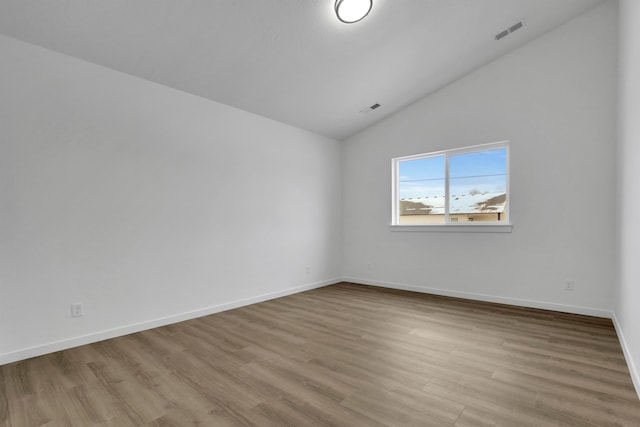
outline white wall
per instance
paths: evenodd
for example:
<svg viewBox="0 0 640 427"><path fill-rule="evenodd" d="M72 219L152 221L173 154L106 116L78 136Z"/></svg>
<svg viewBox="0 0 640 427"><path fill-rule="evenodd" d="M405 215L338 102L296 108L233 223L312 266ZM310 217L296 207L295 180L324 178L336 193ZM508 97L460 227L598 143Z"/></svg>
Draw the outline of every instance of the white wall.
<svg viewBox="0 0 640 427"><path fill-rule="evenodd" d="M640 395L640 267L639 259L640 253L640 225L638 221L640 210L640 197L638 197L640 177L640 4L637 0L620 0L620 23L619 102L618 106L619 118L618 134L619 138L619 213L618 218L619 287L614 306L614 318L636 389Z"/></svg>
<svg viewBox="0 0 640 427"><path fill-rule="evenodd" d="M0 287L0 363L203 314L225 308L336 281L341 272L341 179L339 142L120 73L0 36ZM83 302L86 316L70 318L71 302Z"/></svg>
<svg viewBox="0 0 640 427"><path fill-rule="evenodd" d="M347 140L343 148L344 204L344 272L348 279L361 283L374 284L605 316L610 316L615 275L615 180L617 4L610 1L515 51L495 61ZM392 157L511 139L511 213L514 226L512 233L442 233L389 231ZM562 289L566 278L575 280L576 290L570 293Z"/></svg>

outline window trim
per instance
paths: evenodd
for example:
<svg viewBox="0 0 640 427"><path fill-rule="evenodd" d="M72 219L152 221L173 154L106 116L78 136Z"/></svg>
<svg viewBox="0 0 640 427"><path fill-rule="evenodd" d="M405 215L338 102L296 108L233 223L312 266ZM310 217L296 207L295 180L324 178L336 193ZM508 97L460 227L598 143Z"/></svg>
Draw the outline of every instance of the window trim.
<svg viewBox="0 0 640 427"><path fill-rule="evenodd" d="M503 221L499 224L493 221L486 224L479 223L473 224L456 223L444 224L401 225L399 224L389 226L389 230L395 232L445 232L468 233L511 233L513 228L513 223L503 223Z"/></svg>
<svg viewBox="0 0 640 427"><path fill-rule="evenodd" d="M392 181L392 208L390 230L395 231L433 231L440 232L444 231L467 232L511 232L512 227L510 206L507 207L505 221L484 221L471 224L467 223L450 222L449 177L449 156L501 148L506 148L506 184L507 204L511 204L510 183L510 140L481 144L471 146L392 158ZM445 156L445 224L419 224L403 225L399 223L399 188L400 184L399 175L399 165L401 161L440 156Z"/></svg>

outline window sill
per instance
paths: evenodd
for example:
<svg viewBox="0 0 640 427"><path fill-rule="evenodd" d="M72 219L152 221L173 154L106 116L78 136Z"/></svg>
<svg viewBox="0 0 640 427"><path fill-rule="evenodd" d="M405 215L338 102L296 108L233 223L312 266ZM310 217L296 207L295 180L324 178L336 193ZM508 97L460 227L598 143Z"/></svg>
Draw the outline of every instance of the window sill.
<svg viewBox="0 0 640 427"><path fill-rule="evenodd" d="M390 231L397 232L443 232L466 233L512 233L513 224L435 224L433 225L389 225Z"/></svg>

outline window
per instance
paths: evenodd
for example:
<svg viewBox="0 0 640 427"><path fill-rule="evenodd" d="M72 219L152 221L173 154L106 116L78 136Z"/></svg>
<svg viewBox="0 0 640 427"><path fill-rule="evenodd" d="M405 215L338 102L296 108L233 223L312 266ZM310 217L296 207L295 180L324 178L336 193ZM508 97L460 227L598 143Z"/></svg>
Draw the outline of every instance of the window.
<svg viewBox="0 0 640 427"><path fill-rule="evenodd" d="M461 225L482 224L491 225L508 224L509 180L509 148L508 141L450 150L402 157L392 159L393 177L393 192L392 225L445 225L452 224Z"/></svg>

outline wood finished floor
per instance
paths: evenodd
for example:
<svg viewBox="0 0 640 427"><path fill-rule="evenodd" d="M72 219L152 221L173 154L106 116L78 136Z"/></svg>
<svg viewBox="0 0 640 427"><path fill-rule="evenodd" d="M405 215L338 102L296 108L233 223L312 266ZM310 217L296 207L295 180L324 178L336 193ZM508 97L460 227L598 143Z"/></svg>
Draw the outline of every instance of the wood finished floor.
<svg viewBox="0 0 640 427"><path fill-rule="evenodd" d="M14 363L0 367L0 426L33 426L290 426L640 426L640 403L635 392L613 327L610 320L419 294L343 283L201 318Z"/></svg>

